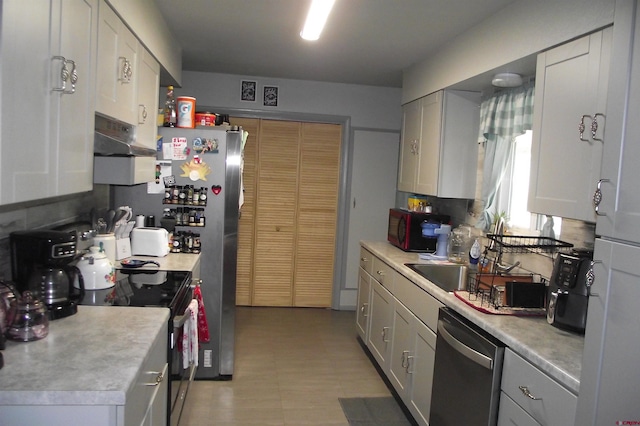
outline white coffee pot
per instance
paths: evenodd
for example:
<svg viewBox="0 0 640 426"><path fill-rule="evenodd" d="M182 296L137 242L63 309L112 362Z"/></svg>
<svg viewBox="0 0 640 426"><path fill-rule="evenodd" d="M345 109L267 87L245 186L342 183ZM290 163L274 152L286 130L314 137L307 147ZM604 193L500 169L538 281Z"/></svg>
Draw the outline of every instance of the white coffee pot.
<svg viewBox="0 0 640 426"><path fill-rule="evenodd" d="M99 290L109 288L115 286L115 268L113 264L108 258L105 253L100 247L92 246L87 254L83 255L77 262L77 267L80 271L84 279L84 284L85 290ZM74 282L74 286L78 286L77 282Z"/></svg>

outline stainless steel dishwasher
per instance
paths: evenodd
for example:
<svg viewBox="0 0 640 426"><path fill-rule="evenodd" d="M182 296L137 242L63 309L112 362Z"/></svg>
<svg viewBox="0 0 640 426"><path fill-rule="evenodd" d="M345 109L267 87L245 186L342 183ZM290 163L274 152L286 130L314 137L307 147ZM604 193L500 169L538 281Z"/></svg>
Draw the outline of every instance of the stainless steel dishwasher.
<svg viewBox="0 0 640 426"><path fill-rule="evenodd" d="M497 421L501 374L505 345L448 308L440 308L438 322L434 373L429 426L452 426L495 425Z"/></svg>

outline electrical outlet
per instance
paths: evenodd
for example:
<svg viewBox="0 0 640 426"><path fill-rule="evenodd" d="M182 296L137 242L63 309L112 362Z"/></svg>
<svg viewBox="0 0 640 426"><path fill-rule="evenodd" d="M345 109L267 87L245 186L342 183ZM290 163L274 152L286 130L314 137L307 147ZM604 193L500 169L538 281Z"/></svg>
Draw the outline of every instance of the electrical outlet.
<svg viewBox="0 0 640 426"><path fill-rule="evenodd" d="M204 367L209 368L213 367L212 366L212 350L205 350L204 353Z"/></svg>

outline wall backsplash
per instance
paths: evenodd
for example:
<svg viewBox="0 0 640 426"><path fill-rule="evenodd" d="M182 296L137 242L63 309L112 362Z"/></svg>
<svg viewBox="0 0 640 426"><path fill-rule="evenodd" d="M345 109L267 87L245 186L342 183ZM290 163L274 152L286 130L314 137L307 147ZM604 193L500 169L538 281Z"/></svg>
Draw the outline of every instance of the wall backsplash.
<svg viewBox="0 0 640 426"><path fill-rule="evenodd" d="M89 220L89 213L91 208L104 209L109 207L109 185L94 185L94 191L79 194L5 206L0 206L0 279L11 280L11 274L9 244L9 234L14 231L32 229L46 229L76 221Z"/></svg>

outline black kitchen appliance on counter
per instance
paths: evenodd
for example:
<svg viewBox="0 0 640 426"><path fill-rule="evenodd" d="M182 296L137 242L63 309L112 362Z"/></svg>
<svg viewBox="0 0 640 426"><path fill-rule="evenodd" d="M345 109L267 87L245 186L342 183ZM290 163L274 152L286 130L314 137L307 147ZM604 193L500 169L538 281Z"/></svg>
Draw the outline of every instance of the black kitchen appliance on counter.
<svg viewBox="0 0 640 426"><path fill-rule="evenodd" d="M412 211L398 208L393 208L389 210L388 229L388 241L395 246L405 251L416 252L426 252L431 253L436 252L437 238L423 238L421 225L424 221L444 224L450 224L450 216L430 213Z"/></svg>
<svg viewBox="0 0 640 426"><path fill-rule="evenodd" d="M78 300L82 297L84 289L82 276L77 267L70 264L76 257L76 234L67 232L50 230L29 230L25 231L15 231L10 234L11 267L13 280L16 285L16 289L21 293L27 290L31 291L34 297L46 304L49 319L53 320L66 317L76 313ZM77 276L79 284L79 289L75 289L72 284Z"/></svg>
<svg viewBox="0 0 640 426"><path fill-rule="evenodd" d="M188 306L193 298L192 273L187 271L163 271L155 269L151 270L123 270L116 270L116 283L114 287L100 290L86 290L84 296L79 303L85 305L152 307L164 307L170 309L169 324L169 344L167 349L168 369L171 373L171 378L168 384L168 403L167 424L173 425L178 423L186 397L189 385L195 373L195 366L185 369L183 365L181 342L183 335L183 325L187 315Z"/></svg>
<svg viewBox="0 0 640 426"><path fill-rule="evenodd" d="M554 266L550 282L547 309L547 322L556 327L584 334L585 330L589 296L589 282L588 273L590 269L593 253L585 250L581 251L576 250L569 254L558 254L554 262Z"/></svg>

